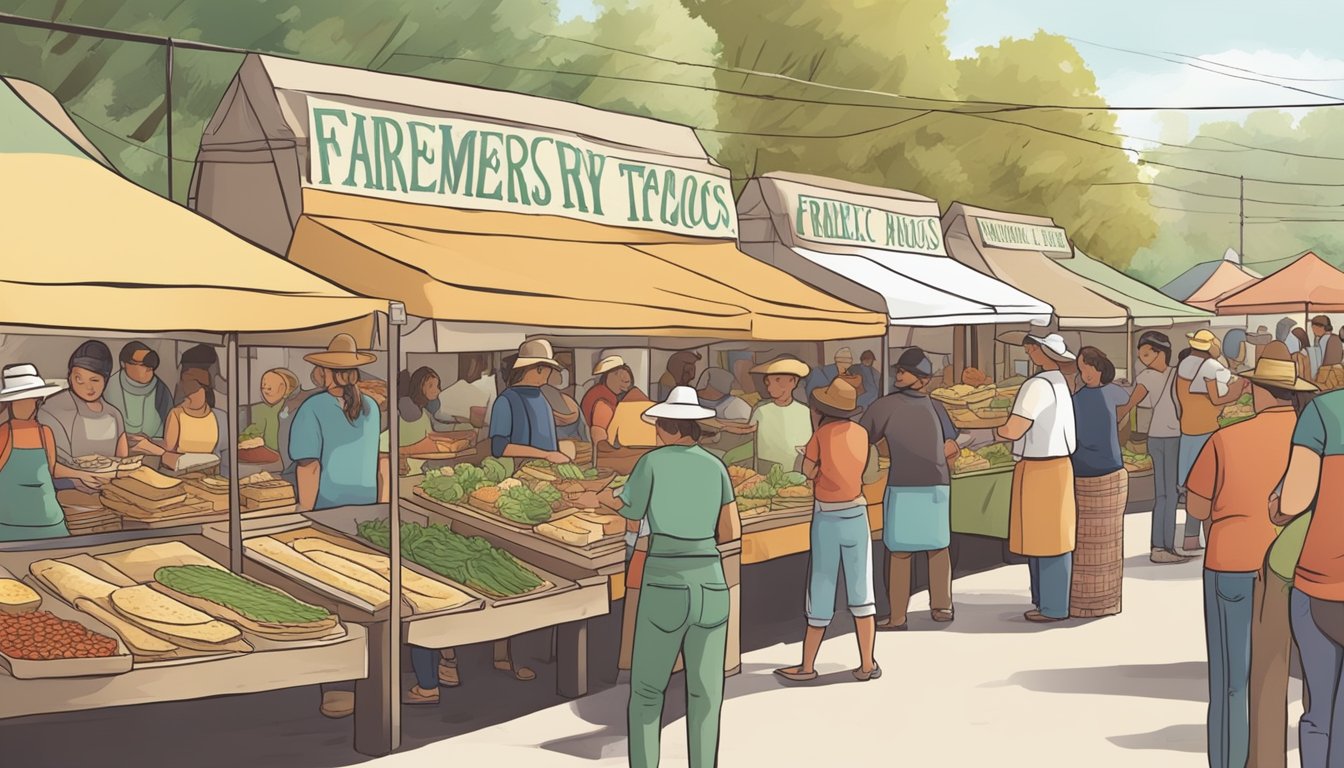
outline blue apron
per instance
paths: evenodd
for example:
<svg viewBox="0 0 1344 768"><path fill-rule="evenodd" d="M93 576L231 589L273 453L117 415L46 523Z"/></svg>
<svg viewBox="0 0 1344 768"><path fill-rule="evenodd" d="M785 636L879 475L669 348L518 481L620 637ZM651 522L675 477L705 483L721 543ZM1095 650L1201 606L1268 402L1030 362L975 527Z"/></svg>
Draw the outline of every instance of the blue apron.
<svg viewBox="0 0 1344 768"><path fill-rule="evenodd" d="M16 541L69 536L62 509L58 504L45 448L45 432L43 448L12 448L8 460L0 470L0 541Z"/></svg>

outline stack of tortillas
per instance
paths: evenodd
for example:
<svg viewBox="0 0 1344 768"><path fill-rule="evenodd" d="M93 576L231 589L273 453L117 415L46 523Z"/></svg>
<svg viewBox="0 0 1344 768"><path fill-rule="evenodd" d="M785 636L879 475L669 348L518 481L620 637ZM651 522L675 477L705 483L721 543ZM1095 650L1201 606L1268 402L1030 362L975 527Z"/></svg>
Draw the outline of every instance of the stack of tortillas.
<svg viewBox="0 0 1344 768"><path fill-rule="evenodd" d="M153 661L173 658L183 655L179 646L153 635L117 614L111 608L110 597L120 586L96 576L70 562L47 559L34 562L29 570L36 579L67 603L100 621L120 637L137 662ZM77 557L96 563L90 556L82 555Z"/></svg>
<svg viewBox="0 0 1344 768"><path fill-rule="evenodd" d="M118 588L109 597L114 612L155 636L189 649L208 652L245 652L251 650L238 629L165 594L147 585Z"/></svg>

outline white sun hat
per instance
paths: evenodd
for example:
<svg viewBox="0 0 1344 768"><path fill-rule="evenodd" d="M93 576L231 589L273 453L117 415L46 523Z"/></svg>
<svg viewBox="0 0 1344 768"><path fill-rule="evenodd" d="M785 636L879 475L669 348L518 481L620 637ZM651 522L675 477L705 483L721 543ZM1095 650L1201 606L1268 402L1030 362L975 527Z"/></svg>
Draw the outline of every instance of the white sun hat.
<svg viewBox="0 0 1344 768"><path fill-rule="evenodd" d="M716 417L716 411L701 406L697 392L689 386L679 386L673 388L665 402L654 405L645 411L642 418L649 423L653 423L658 419L691 420L701 420Z"/></svg>
<svg viewBox="0 0 1344 768"><path fill-rule="evenodd" d="M1053 333L1045 336L1027 335L1026 339L1034 342L1041 346L1047 355L1058 362L1068 362L1076 359L1076 355L1068 350L1066 342L1060 334Z"/></svg>
<svg viewBox="0 0 1344 768"><path fill-rule="evenodd" d="M15 364L5 366L0 374L0 402L12 402L21 400L43 398L59 392L67 388L67 383L63 381L47 380L43 379L34 365L28 364Z"/></svg>

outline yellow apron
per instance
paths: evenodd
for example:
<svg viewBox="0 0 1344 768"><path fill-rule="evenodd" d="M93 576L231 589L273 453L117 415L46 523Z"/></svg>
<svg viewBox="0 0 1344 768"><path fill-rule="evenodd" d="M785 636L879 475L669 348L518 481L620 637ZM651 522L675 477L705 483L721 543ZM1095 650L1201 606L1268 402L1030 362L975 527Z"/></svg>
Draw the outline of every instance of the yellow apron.
<svg viewBox="0 0 1344 768"><path fill-rule="evenodd" d="M1344 366L1338 365L1322 366L1319 370L1315 382L1322 391L1332 391L1344 387Z"/></svg>
<svg viewBox="0 0 1344 768"><path fill-rule="evenodd" d="M1190 392L1192 381L1177 377L1176 388L1180 410L1180 421L1182 434L1195 436L1209 434L1217 430L1222 407L1214 404L1207 394Z"/></svg>
<svg viewBox="0 0 1344 768"><path fill-rule="evenodd" d="M1053 557L1073 551L1076 543L1077 516L1073 469L1069 457L1044 459L1021 459L1014 467L1011 495L1009 527L1009 550L1015 554L1032 557Z"/></svg>

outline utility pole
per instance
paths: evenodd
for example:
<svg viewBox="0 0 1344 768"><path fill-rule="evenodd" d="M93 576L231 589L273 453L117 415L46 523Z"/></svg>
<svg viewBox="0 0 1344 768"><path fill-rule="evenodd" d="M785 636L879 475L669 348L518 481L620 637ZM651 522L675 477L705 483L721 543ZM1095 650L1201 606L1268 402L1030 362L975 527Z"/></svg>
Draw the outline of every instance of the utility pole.
<svg viewBox="0 0 1344 768"><path fill-rule="evenodd" d="M1238 251L1241 263L1245 265L1244 236L1245 219L1244 206L1245 202L1244 189L1244 176L1239 176L1239 244Z"/></svg>

